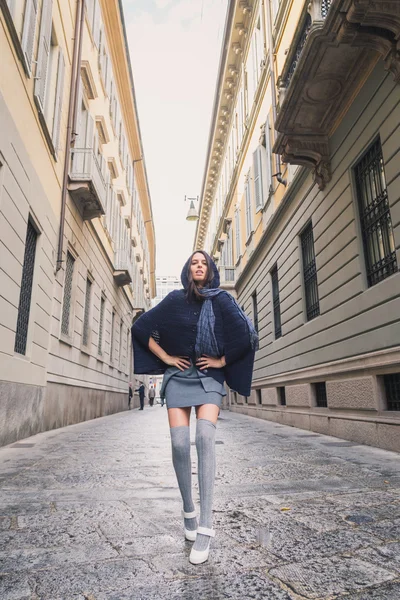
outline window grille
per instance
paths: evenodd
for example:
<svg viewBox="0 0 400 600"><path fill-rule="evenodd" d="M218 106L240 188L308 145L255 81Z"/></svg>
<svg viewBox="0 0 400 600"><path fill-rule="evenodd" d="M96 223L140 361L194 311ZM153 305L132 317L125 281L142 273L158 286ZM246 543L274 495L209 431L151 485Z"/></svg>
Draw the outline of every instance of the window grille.
<svg viewBox="0 0 400 600"><path fill-rule="evenodd" d="M368 285L371 286L381 281L397 271L397 265L394 239L385 178L382 150L379 138L362 157L355 167L355 174L357 195L365 256L367 273Z"/></svg>
<svg viewBox="0 0 400 600"><path fill-rule="evenodd" d="M85 305L84 311L83 332L82 341L83 345L87 346L89 337L89 318L90 310L91 292L92 282L88 277L86 281Z"/></svg>
<svg viewBox="0 0 400 600"><path fill-rule="evenodd" d="M119 363L120 369L122 369L123 359L123 353L122 334L123 325L122 318L120 322L119 335Z"/></svg>
<svg viewBox="0 0 400 600"><path fill-rule="evenodd" d="M111 322L110 342L110 360L114 359L113 358L114 344L114 331L115 317L115 313L116 312L112 311Z"/></svg>
<svg viewBox="0 0 400 600"><path fill-rule="evenodd" d="M101 356L102 354L103 337L104 325L104 321L105 303L105 299L102 295L101 300L100 307L99 328L98 348L98 352Z"/></svg>
<svg viewBox="0 0 400 600"><path fill-rule="evenodd" d="M65 335L69 336L70 326L71 303L72 293L73 275L75 259L70 252L67 252L66 268L65 273L64 289L63 306L62 315L61 332Z"/></svg>
<svg viewBox="0 0 400 600"><path fill-rule="evenodd" d="M320 314L317 277L316 262L315 258L313 234L312 223L310 222L302 233L301 238L303 265L303 273L305 290L306 308L307 320L310 320L316 317Z"/></svg>
<svg viewBox="0 0 400 600"><path fill-rule="evenodd" d="M286 406L286 400L285 387L278 387L278 394L279 404L282 406Z"/></svg>
<svg viewBox="0 0 400 600"><path fill-rule="evenodd" d="M394 411L400 411L400 373L384 375L384 382L386 394L387 410Z"/></svg>
<svg viewBox="0 0 400 600"><path fill-rule="evenodd" d="M275 339L281 338L282 334L281 325L281 321L280 302L279 291L278 270L277 265L271 270L272 290L273 307L274 317L274 327Z"/></svg>
<svg viewBox="0 0 400 600"><path fill-rule="evenodd" d="M254 320L254 327L258 334L258 316L257 297L257 292L255 291L252 295L253 318Z"/></svg>
<svg viewBox="0 0 400 600"><path fill-rule="evenodd" d="M257 404L260 405L262 404L262 394L261 389L256 389L256 394Z"/></svg>
<svg viewBox="0 0 400 600"><path fill-rule="evenodd" d="M22 274L18 313L14 352L24 355L26 354L26 348L29 322L31 302L33 278L36 252L37 233L31 222L28 221Z"/></svg>
<svg viewBox="0 0 400 600"><path fill-rule="evenodd" d="M315 383L315 390L316 406L319 407L326 407L328 406L327 402L326 383L324 382L319 382Z"/></svg>

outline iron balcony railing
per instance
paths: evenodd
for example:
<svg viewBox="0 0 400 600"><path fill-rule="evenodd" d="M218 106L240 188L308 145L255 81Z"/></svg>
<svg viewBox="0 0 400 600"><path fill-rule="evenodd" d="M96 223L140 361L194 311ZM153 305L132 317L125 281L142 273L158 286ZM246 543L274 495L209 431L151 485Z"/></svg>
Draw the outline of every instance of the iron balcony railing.
<svg viewBox="0 0 400 600"><path fill-rule="evenodd" d="M297 45L291 61L290 65L283 82L285 87L288 87L295 71L297 67L304 47L313 23L310 13L307 13ZM327 17L331 4L331 0L321 0L320 5L320 13L323 20Z"/></svg>
<svg viewBox="0 0 400 600"><path fill-rule="evenodd" d="M71 148L71 167L69 175L71 181L80 182L91 182L102 207L104 208L106 204L106 184L101 169L100 165L93 148Z"/></svg>

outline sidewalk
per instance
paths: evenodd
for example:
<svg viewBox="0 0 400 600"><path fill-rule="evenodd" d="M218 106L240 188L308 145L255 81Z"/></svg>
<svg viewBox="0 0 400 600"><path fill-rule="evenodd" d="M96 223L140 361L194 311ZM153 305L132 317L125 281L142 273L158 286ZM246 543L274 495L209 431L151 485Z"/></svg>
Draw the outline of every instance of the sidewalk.
<svg viewBox="0 0 400 600"><path fill-rule="evenodd" d="M298 600L303 599L400 600L400 455L224 411L217 427L217 470L214 523L217 533L208 563L197 567L188 563L191 544L183 539L180 499L172 467L166 409L158 405L143 411L133 410L38 435L0 449L0 600L210 600L235 599ZM197 457L193 446L193 472Z"/></svg>

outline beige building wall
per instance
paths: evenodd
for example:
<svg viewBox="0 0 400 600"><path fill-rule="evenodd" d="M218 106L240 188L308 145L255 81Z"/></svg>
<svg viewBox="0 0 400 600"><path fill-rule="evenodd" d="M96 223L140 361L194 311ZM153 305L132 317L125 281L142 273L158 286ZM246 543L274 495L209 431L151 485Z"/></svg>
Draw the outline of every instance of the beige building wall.
<svg viewBox="0 0 400 600"><path fill-rule="evenodd" d="M1 2L0 131L0 301L2 308L0 319L0 443L5 444L43 430L92 418L127 408L128 382L133 380L130 325L138 309L147 309L155 292L155 243L150 200L122 18L118 2L86 2L81 61L79 67L80 85L76 134L72 150L65 156L76 3L34 2ZM56 269L64 161L68 161L68 186L61 268ZM88 213L88 199L97 210ZM43 56L43 39L49 58ZM31 273L31 286L25 282Z"/></svg>
<svg viewBox="0 0 400 600"><path fill-rule="evenodd" d="M308 65L318 64L318 55L313 55L317 31L331 26L330 2L282 2L276 13L272 2L273 67L276 85L276 123L289 128L282 133L274 132L274 111L268 45L268 2L244 3L231 1L218 84L220 102L215 104L210 136L208 163L204 178L200 219L194 246L206 248L220 263L229 235L233 239L234 281L232 286L240 304L257 325L260 338L260 350L256 353L252 396L244 399L231 391L229 400L231 410L400 452L400 341L399 296L400 232L399 157L400 86L386 70L377 53L363 58L365 67L353 87L351 101L336 99L344 106L329 134L329 157L321 157L321 138L309 136L309 141L303 141L300 130L313 124L308 111L320 111L320 105L304 103L304 89L311 89L323 97L326 84L316 89L318 78L310 80ZM392 232L391 243L398 261L393 272L378 283L369 286L354 167L377 139L381 146ZM307 313L301 234L310 222L312 227L319 305L318 314L312 319ZM328 10L323 19L320 12L305 44L301 39L303 24L308 24L307 7L315 17L315 8ZM259 64L255 47L259 25L265 15L264 55ZM245 110L241 126L240 95L253 100ZM273 296L272 272L276 266L279 297ZM298 127L297 141L290 141L289 126ZM343 52L343 76L351 65ZM286 100L295 96L298 87L300 96L295 105ZM233 156L230 169L225 169L226 157ZM279 166L285 183L279 182L276 176ZM228 80L234 66L236 74L233 84ZM281 330L277 329L277 307L280 313ZM296 116L300 106L303 112L298 126ZM282 164L276 153L282 153L288 164ZM297 53L297 64L293 58L302 42L304 50ZM254 93L255 72L259 71L258 82ZM319 57L327 50L321 41ZM290 63L294 73L287 84ZM221 112L227 124L221 127ZM356 52L350 45L349 54Z"/></svg>

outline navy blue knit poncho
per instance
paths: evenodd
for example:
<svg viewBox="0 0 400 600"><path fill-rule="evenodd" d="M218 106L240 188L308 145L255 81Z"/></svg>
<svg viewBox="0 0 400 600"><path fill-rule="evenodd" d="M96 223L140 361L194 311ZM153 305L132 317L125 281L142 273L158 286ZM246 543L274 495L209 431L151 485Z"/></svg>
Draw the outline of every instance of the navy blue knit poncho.
<svg viewBox="0 0 400 600"><path fill-rule="evenodd" d="M201 309L202 301L188 300L185 293L188 283L187 274L188 260L182 269L181 280L184 289L172 291L155 307L142 315L132 326L132 337L134 352L134 373L139 374L162 374L169 367L152 353L148 347L150 336L156 338L161 347L170 355L190 357L194 361L197 326ZM225 381L230 388L244 396L250 396L255 351L251 346L247 325L228 296L228 292L218 294L212 301L215 318L214 332L219 346L225 351L226 367L218 369L209 368L206 373L221 383ZM215 288L219 287L219 274L215 263L213 263L214 277L210 287Z"/></svg>

